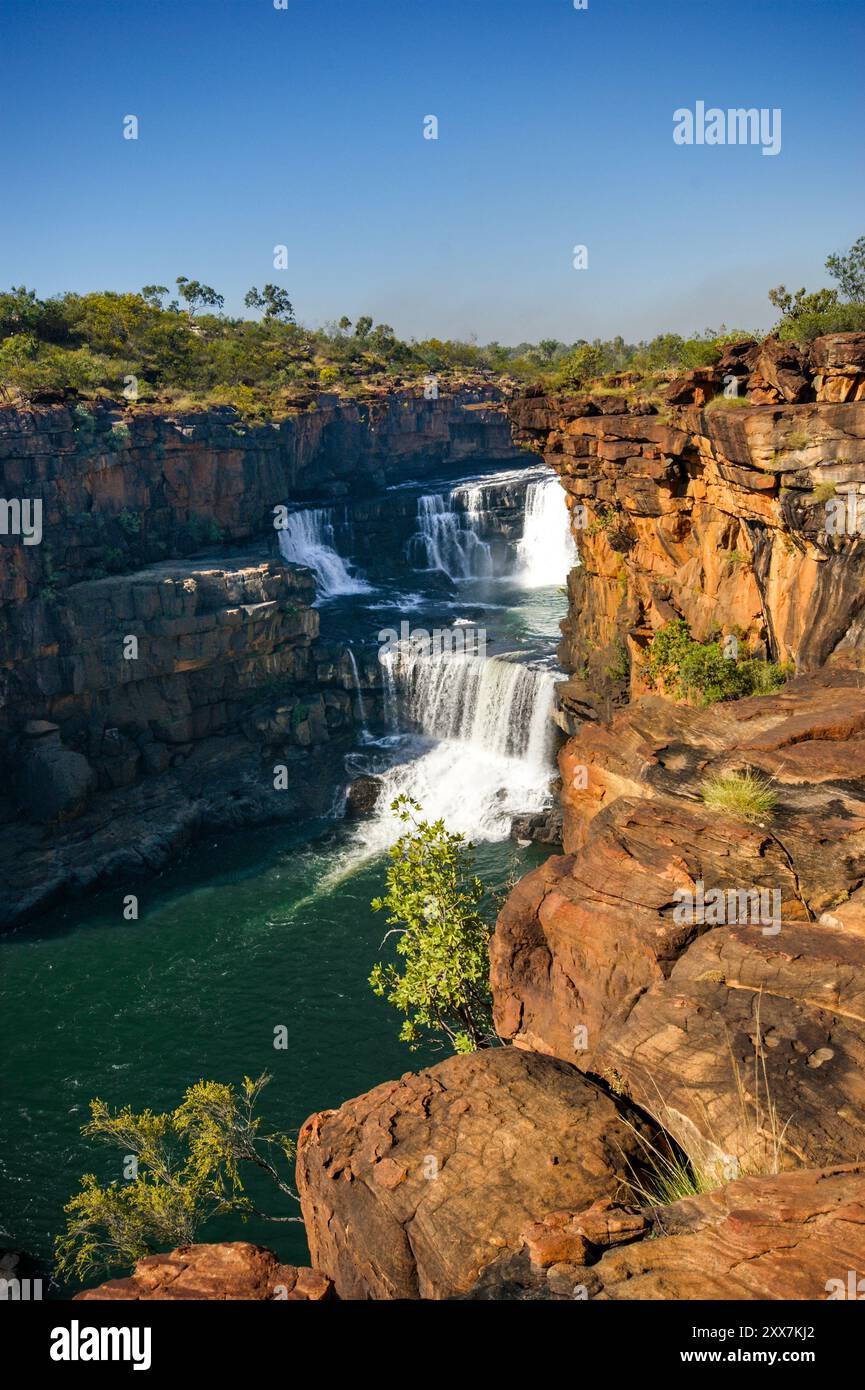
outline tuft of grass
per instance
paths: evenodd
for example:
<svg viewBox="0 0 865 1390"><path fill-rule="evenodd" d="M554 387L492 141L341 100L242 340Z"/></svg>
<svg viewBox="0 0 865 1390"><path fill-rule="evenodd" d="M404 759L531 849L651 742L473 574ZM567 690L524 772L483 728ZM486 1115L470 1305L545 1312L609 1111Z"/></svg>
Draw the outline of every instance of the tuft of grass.
<svg viewBox="0 0 865 1390"><path fill-rule="evenodd" d="M719 394L711 398L703 407L704 411L709 412L718 410L733 409L746 407L750 407L753 403L745 396L732 396L728 397L723 394Z"/></svg>
<svg viewBox="0 0 865 1390"><path fill-rule="evenodd" d="M770 818L777 803L777 797L768 780L749 770L742 772L729 772L712 776L704 780L701 786L702 799L708 808L739 817L749 822L755 823Z"/></svg>

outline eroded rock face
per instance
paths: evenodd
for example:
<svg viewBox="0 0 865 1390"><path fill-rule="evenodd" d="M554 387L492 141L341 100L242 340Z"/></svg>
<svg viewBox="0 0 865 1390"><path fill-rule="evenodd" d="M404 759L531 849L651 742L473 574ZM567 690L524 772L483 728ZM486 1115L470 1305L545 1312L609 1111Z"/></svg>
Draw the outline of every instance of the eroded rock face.
<svg viewBox="0 0 865 1390"><path fill-rule="evenodd" d="M648 696L616 715L610 726L586 725L561 753L567 855L550 859L518 884L500 915L491 949L496 1024L501 1035L526 1048L567 1059L605 1080L656 1118L696 1162L734 1173L775 1153L783 1167L865 1157L865 936L859 889L865 867L865 699L856 671L830 670L792 682L780 693L698 711ZM699 795L703 777L748 766L773 779L778 807L762 826L705 808ZM713 890L722 890L721 908L698 907Z"/></svg>
<svg viewBox="0 0 865 1390"><path fill-rule="evenodd" d="M297 1176L313 1264L331 1278L341 1299L445 1298L471 1288L482 1268L504 1251L519 1249L524 1225L555 1208L581 1206L621 1191L629 1160L639 1167L644 1152L631 1123L608 1095L565 1063L508 1048L455 1057L417 1074L409 1074L307 1121L300 1134Z"/></svg>
<svg viewBox="0 0 865 1390"><path fill-rule="evenodd" d="M573 678L569 699L598 704L646 692L645 651L655 631L676 616L685 617L695 638L705 641L716 629L737 634L751 653L793 662L798 672L815 670L839 649L861 646L865 544L855 515L865 491L865 371L860 334L839 334L816 341L809 354L778 340L734 345L716 367L698 369L671 383L665 412L637 398L591 394L563 398L527 395L510 403L516 438L536 445L559 475L568 498L581 564L569 575L569 611L559 655ZM731 379L738 383L738 402L705 409Z"/></svg>
<svg viewBox="0 0 865 1390"><path fill-rule="evenodd" d="M169 1253L145 1257L138 1262L131 1276L110 1281L77 1294L74 1301L164 1301L168 1300L317 1301L333 1296L332 1285L328 1279L314 1269L282 1265L270 1251L245 1242L183 1246Z"/></svg>
<svg viewBox="0 0 865 1390"><path fill-rule="evenodd" d="M640 1231L635 1216L620 1212L619 1235L627 1236L628 1244L600 1240L581 1264L577 1244L561 1244L565 1260L551 1264L531 1258L539 1253L536 1234L529 1231L527 1248L488 1267L468 1297L475 1299L719 1300L821 1300L857 1297L856 1282L865 1266L865 1167L850 1166L742 1178L717 1190L653 1210ZM562 1230L586 1225L579 1215L559 1214Z"/></svg>

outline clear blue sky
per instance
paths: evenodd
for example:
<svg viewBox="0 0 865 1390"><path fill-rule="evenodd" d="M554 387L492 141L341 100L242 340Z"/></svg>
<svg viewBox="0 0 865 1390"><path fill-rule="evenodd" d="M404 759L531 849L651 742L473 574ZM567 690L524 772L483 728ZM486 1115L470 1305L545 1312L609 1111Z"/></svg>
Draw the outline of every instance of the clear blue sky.
<svg viewBox="0 0 865 1390"><path fill-rule="evenodd" d="M282 12L269 0L0 0L0 93L4 210L0 225L0 284L25 283L45 295L64 289L132 289L184 275L215 285L236 313L248 286L276 280L290 291L299 319L309 325L368 312L406 336L469 336L506 341L622 335L628 339L713 326L769 327L768 287L825 284L824 258L865 233L864 0L593 0L579 13L571 0L291 0ZM754 147L678 147L672 142L673 111L701 100L709 106L782 108L782 150L774 159ZM589 246L588 271L570 265L575 242ZM272 247L289 246L289 270L273 271ZM122 139L122 118L139 116L140 140ZM422 139L423 116L439 117L439 140Z"/></svg>

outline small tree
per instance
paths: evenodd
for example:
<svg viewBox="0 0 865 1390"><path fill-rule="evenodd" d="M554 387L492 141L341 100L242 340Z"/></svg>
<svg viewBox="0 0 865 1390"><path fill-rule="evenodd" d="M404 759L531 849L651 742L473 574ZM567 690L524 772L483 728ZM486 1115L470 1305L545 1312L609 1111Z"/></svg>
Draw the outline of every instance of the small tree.
<svg viewBox="0 0 865 1390"><path fill-rule="evenodd" d="M768 291L769 301L781 312L783 319L796 320L806 314L824 313L837 303L837 293L834 289L824 288L808 294L803 286L791 294L783 284Z"/></svg>
<svg viewBox="0 0 865 1390"><path fill-rule="evenodd" d="M402 971L394 964L376 964L369 979L375 995L385 998L406 1016L399 1035L414 1050L420 1043L424 1030L445 1035L457 1053L471 1052L492 1042L488 948L490 929L479 909L487 890L474 872L474 846L460 834L448 833L442 820L431 823L417 818L422 806L403 794L392 803L392 811L411 827L391 846L386 894L372 901L374 911L389 910L387 921L398 936L396 951L405 960Z"/></svg>
<svg viewBox="0 0 865 1390"><path fill-rule="evenodd" d="M865 236L859 238L845 255L831 254L824 263L831 276L838 281L842 292L850 302L865 305Z"/></svg>
<svg viewBox="0 0 865 1390"><path fill-rule="evenodd" d="M295 1153L295 1143L283 1134L261 1132L261 1119L254 1114L257 1100L271 1078L263 1074L255 1081L245 1076L240 1094L230 1085L201 1081L187 1090L180 1106L171 1113L133 1112L128 1105L113 1115L101 1099L91 1101L91 1118L81 1131L119 1146L130 1166L130 1178L101 1187L92 1173L81 1178L81 1191L66 1204L67 1230L54 1244L58 1273L83 1279L95 1269L129 1268L148 1253L193 1242L198 1231L213 1215L233 1211L245 1216L252 1213L270 1220L298 1222L299 1216L271 1216L257 1210L244 1195L241 1164L253 1164L269 1174L281 1192L297 1201L297 1194L280 1175L269 1155L277 1152L290 1161Z"/></svg>
<svg viewBox="0 0 865 1390"><path fill-rule="evenodd" d="M249 308L256 308L262 310L265 320L276 320L286 322L294 322L294 311L287 291L273 284L265 284L261 292L254 285L245 296L244 303Z"/></svg>
<svg viewBox="0 0 865 1390"><path fill-rule="evenodd" d="M189 280L186 276L176 277L176 282L180 296L186 303L190 318L201 308L222 309L224 302L224 297L208 286L196 280Z"/></svg>

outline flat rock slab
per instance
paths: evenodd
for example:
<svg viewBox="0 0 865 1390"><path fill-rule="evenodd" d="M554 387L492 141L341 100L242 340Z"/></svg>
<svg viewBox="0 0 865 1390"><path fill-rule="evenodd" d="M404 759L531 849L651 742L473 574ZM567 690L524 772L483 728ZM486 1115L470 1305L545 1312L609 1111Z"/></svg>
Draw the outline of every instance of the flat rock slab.
<svg viewBox="0 0 865 1390"><path fill-rule="evenodd" d="M631 1123L643 1123L627 1116L603 1090L563 1062L508 1048L498 1048L450 1059L424 1071L378 1087L336 1110L313 1115L304 1125L299 1140L297 1178L313 1264L329 1277L341 1299L445 1298L469 1290L483 1267L505 1252L520 1249L522 1228L551 1210L567 1207L581 1210L599 1198L623 1192L629 1161L639 1167L644 1151Z"/></svg>
<svg viewBox="0 0 865 1390"><path fill-rule="evenodd" d="M531 1261L529 1249L489 1266L468 1297L489 1300L583 1299L609 1301L642 1300L833 1300L856 1297L855 1282L865 1269L865 1167L855 1165L818 1170L807 1170L739 1180L717 1190L654 1210L643 1239L603 1251L596 1263L541 1266Z"/></svg>
<svg viewBox="0 0 865 1390"><path fill-rule="evenodd" d="M139 1261L130 1277L110 1281L76 1295L75 1301L163 1301L167 1300L316 1301L332 1296L332 1283L316 1270L280 1264L272 1252L246 1242L183 1246L169 1253L149 1256Z"/></svg>

